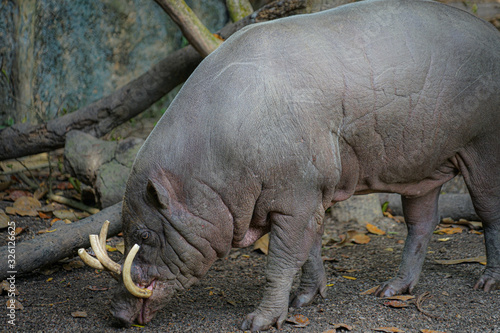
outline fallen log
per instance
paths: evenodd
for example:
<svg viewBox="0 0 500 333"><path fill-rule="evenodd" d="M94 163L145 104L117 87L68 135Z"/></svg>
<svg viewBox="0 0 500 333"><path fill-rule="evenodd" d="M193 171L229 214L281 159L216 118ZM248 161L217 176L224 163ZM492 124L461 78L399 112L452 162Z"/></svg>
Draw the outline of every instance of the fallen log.
<svg viewBox="0 0 500 333"><path fill-rule="evenodd" d="M33 239L14 244L15 254L15 267L11 268L8 263L9 245L0 248L0 253L4 253L5 260L0 261L0 281L11 275L17 276L47 265L52 264L66 257L70 257L74 256L79 248L85 248L90 247L89 234L99 234L102 225L105 220L109 220L110 224L108 234L109 238L116 235L121 231L121 213L122 203L120 202L93 215L77 222L56 227L54 232L39 235Z"/></svg>
<svg viewBox="0 0 500 333"><path fill-rule="evenodd" d="M96 137L100 137L106 134L114 128L144 111L174 88L186 80L203 58L192 46L188 46L173 53L156 64L144 74L107 96L95 102L76 111L42 124L17 124L0 130L0 161L53 150L64 146L67 133L72 130L79 130L90 134ZM307 0L284 0L270 3L252 14L237 22L226 25L218 34L225 39L238 30L247 25L305 12L307 8Z"/></svg>

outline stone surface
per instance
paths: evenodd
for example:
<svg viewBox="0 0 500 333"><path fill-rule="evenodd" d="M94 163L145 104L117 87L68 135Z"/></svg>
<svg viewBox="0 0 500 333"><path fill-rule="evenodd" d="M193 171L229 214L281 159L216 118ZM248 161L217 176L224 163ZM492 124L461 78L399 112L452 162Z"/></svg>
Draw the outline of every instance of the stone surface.
<svg viewBox="0 0 500 333"><path fill-rule="evenodd" d="M115 161L112 161L101 166L95 185L98 200L102 208L108 207L121 201L125 192L126 181L131 169Z"/></svg>
<svg viewBox="0 0 500 333"><path fill-rule="evenodd" d="M68 170L72 175L88 185L94 184L97 178L99 168L104 164L112 160L118 144L117 142L100 140L90 135L80 131L72 131L67 134L66 143L64 153L65 160L64 161L66 170Z"/></svg>
<svg viewBox="0 0 500 333"><path fill-rule="evenodd" d="M383 216L379 199L377 194L369 194L367 195L363 195L353 196L347 200L337 203L331 207L330 216L335 220L341 223L352 221L355 221L361 224L371 223L374 220Z"/></svg>
<svg viewBox="0 0 500 333"><path fill-rule="evenodd" d="M95 199L102 208L108 207L122 200L124 194L126 182L137 153L145 140L131 137L121 141L107 141L96 138L88 134L78 131L72 131L68 135L64 153L65 159L65 168L75 177L95 190ZM88 197L93 193L90 191L86 191L86 201L93 201Z"/></svg>
<svg viewBox="0 0 500 333"><path fill-rule="evenodd" d="M9 118L17 123L25 121L33 123L47 120L75 110L111 93L117 88L142 74L155 63L183 44L182 34L168 16L154 1L129 0L6 0L0 4L0 96L0 125L5 125ZM186 0L188 4L210 30L215 31L223 26L228 20L224 0Z"/></svg>

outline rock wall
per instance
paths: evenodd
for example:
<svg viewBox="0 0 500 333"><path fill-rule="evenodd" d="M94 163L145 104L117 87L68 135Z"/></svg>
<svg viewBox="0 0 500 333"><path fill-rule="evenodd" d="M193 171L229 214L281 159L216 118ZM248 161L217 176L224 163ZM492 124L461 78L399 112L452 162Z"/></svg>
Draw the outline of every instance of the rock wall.
<svg viewBox="0 0 500 333"><path fill-rule="evenodd" d="M153 0L0 0L0 126L10 122L40 122L73 111L102 97L146 71L149 67L183 44L181 31ZM185 0L211 31L219 30L228 20L224 0Z"/></svg>

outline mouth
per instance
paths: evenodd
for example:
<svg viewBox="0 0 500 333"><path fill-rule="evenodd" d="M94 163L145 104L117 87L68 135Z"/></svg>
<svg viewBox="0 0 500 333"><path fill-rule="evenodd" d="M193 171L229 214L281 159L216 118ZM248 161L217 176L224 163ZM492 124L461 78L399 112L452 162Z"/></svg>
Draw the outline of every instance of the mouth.
<svg viewBox="0 0 500 333"><path fill-rule="evenodd" d="M150 284L150 285L145 288L142 286L136 284L139 288L143 288L151 291L153 297L151 298L147 298L141 299L142 301L142 306L140 311L136 320L137 320L138 324L142 325L146 324L152 320L157 311L150 306L152 301L154 301L155 296L153 291L156 285L156 280L153 280Z"/></svg>

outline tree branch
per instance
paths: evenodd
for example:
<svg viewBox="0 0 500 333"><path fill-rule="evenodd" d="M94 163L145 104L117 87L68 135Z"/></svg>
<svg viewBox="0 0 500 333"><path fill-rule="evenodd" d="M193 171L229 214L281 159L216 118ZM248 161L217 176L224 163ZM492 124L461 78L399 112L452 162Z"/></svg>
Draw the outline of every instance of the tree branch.
<svg viewBox="0 0 500 333"><path fill-rule="evenodd" d="M72 130L80 130L96 137L101 137L122 123L141 113L178 85L186 80L200 62L202 58L193 47L188 46L173 53L156 64L144 74L107 96L91 104L76 111L42 124L18 124L0 130L0 161L53 150L64 146L66 134ZM307 0L284 0L271 3L236 23L229 24L218 32L225 39L246 25L306 12Z"/></svg>
<svg viewBox="0 0 500 333"><path fill-rule="evenodd" d="M186 38L195 49L199 52L202 57L205 57L215 50L223 41L214 36L204 25L184 1L185 0L155 0L155 2L159 4L179 27Z"/></svg>
<svg viewBox="0 0 500 333"><path fill-rule="evenodd" d="M236 22L253 13L253 9L251 4L250 4L249 0L226 0L226 6L229 12L232 22Z"/></svg>
<svg viewBox="0 0 500 333"><path fill-rule="evenodd" d="M122 230L121 217L121 213L122 203L120 202L94 215L73 223L54 227L54 232L43 234L31 239L16 244L16 262L15 271L19 274L28 273L43 266L54 263L64 258L74 255L79 248L85 248L90 247L89 234L99 234L102 225L105 220L109 220L110 224L108 234L108 238L116 235ZM0 281L4 279L8 276L8 271L14 270L8 267L7 259L0 262ZM0 247L0 253L8 254L7 246Z"/></svg>

